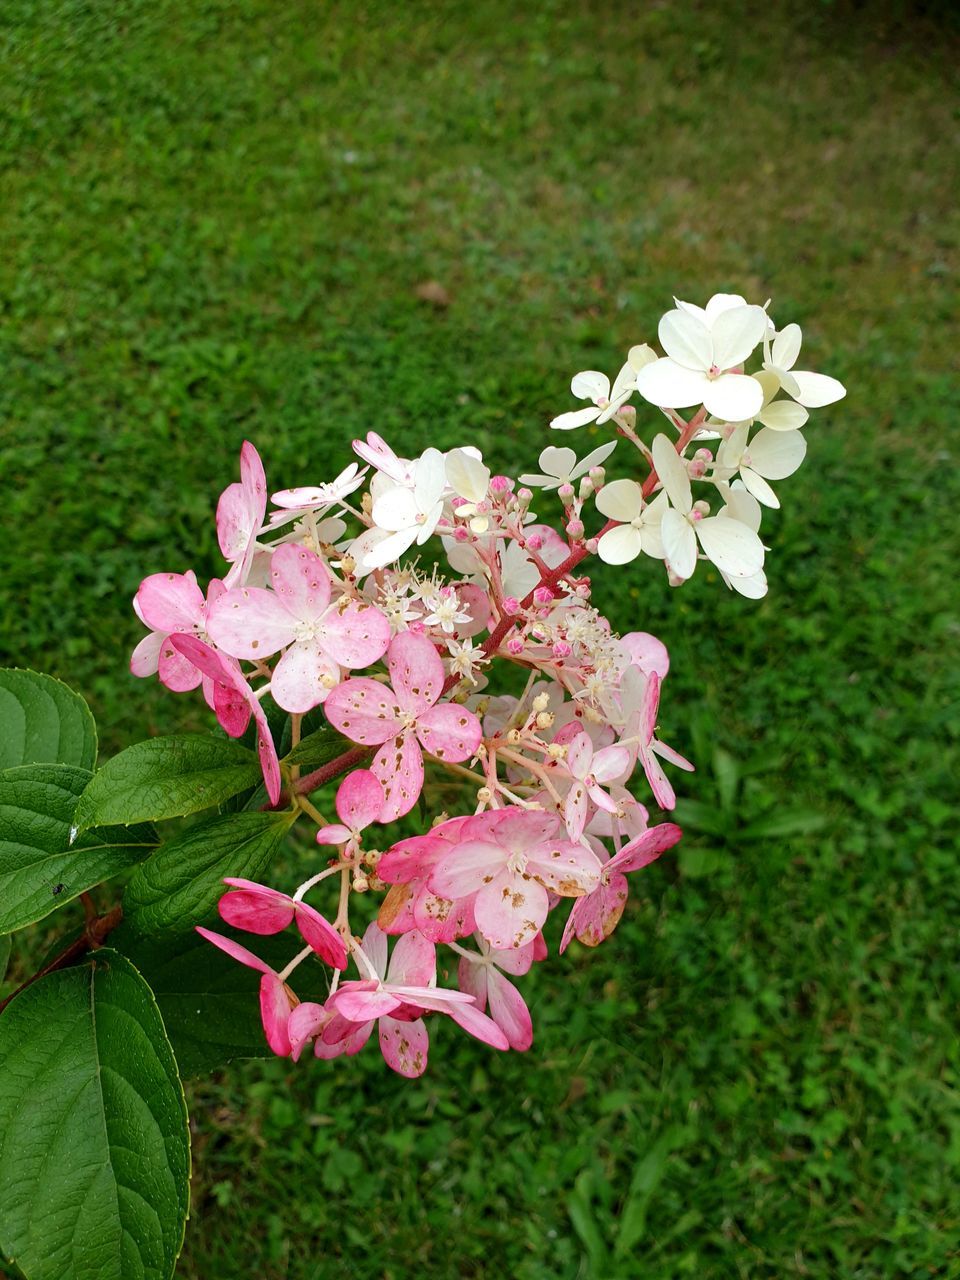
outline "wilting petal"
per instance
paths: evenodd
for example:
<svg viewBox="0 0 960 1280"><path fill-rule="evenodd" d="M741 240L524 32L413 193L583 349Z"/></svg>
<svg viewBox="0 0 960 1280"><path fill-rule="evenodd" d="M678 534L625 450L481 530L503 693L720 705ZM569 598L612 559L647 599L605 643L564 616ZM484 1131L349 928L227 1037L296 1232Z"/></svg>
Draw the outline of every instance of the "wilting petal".
<svg viewBox="0 0 960 1280"><path fill-rule="evenodd" d="M413 1021L400 1021L389 1016L382 1016L379 1023L379 1041L384 1060L396 1072L408 1078L418 1078L426 1070L430 1037L424 1022L420 1019Z"/></svg>
<svg viewBox="0 0 960 1280"><path fill-rule="evenodd" d="M413 921L419 931L433 943L446 943L468 935L475 930L472 899L468 897L455 900L439 897L425 885L420 888L413 901Z"/></svg>
<svg viewBox="0 0 960 1280"><path fill-rule="evenodd" d="M493 947L500 949L517 948L530 941L541 928L549 910L549 901L546 889L535 880L503 872L479 891L474 906L477 928Z"/></svg>
<svg viewBox="0 0 960 1280"><path fill-rule="evenodd" d="M656 860L662 853L676 844L682 836L682 829L674 823L662 823L648 829L627 844L609 861L604 870L608 876L614 870L624 873L639 870Z"/></svg>
<svg viewBox="0 0 960 1280"><path fill-rule="evenodd" d="M445 898L457 900L475 892L488 884L502 869L508 856L506 851L498 844L491 841L467 840L440 857L429 876L429 884L432 891Z"/></svg>
<svg viewBox="0 0 960 1280"><path fill-rule="evenodd" d="M423 787L424 775L422 751L414 733L407 733L384 744L375 755L370 769L380 781L384 791L384 802L377 819L380 823L386 823L404 815L412 809L420 795Z"/></svg>
<svg viewBox="0 0 960 1280"><path fill-rule="evenodd" d="M478 747L482 737L482 729L479 721L474 713L461 705L452 703L430 707L419 715L416 727L417 736L425 749L440 759L451 762L461 762L471 757Z"/></svg>
<svg viewBox="0 0 960 1280"><path fill-rule="evenodd" d="M602 884L590 895L576 902L565 927L559 950L562 955L574 935L587 946L596 947L613 932L621 917L628 897L628 886L625 876L618 872L607 872Z"/></svg>
<svg viewBox="0 0 960 1280"><path fill-rule="evenodd" d="M303 1049L308 1040L318 1035L333 1015L325 1006L312 1002L302 1002L291 1011L287 1026L287 1032L291 1045L291 1057L297 1062Z"/></svg>
<svg viewBox="0 0 960 1280"><path fill-rule="evenodd" d="M601 867L596 855L584 845L574 841L558 840L545 845L537 845L528 852L528 870L548 889L563 896L581 896L592 891L599 882Z"/></svg>
<svg viewBox="0 0 960 1280"><path fill-rule="evenodd" d="M401 727L398 704L386 686L365 677L355 677L349 679L332 690L325 701L324 710L327 718L334 728L355 742L372 745L386 742L397 735Z"/></svg>

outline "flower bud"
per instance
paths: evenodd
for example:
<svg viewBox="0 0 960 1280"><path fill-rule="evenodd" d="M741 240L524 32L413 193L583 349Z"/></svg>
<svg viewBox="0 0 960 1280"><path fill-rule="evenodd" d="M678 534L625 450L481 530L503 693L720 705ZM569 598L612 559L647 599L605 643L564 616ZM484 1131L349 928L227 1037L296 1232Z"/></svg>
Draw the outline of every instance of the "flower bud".
<svg viewBox="0 0 960 1280"><path fill-rule="evenodd" d="M511 656L518 656L523 653L525 646L524 637L515 635L507 641L506 649Z"/></svg>
<svg viewBox="0 0 960 1280"><path fill-rule="evenodd" d="M566 524L566 532L568 537L576 541L582 539L585 531L585 527L582 521L578 519L573 519Z"/></svg>
<svg viewBox="0 0 960 1280"><path fill-rule="evenodd" d="M355 872L352 883L352 889L358 893L366 893L370 886L367 876L363 872L359 870Z"/></svg>
<svg viewBox="0 0 960 1280"><path fill-rule="evenodd" d="M517 497L520 503L526 506L532 501L533 495L532 491L527 488L521 488L517 493Z"/></svg>
<svg viewBox="0 0 960 1280"><path fill-rule="evenodd" d="M560 485L557 491L559 496L565 504L569 503L575 497L575 491L572 484L565 483Z"/></svg>
<svg viewBox="0 0 960 1280"><path fill-rule="evenodd" d="M492 792L488 787L484 786L477 790L477 800L478 804L485 805L489 804L492 799Z"/></svg>
<svg viewBox="0 0 960 1280"><path fill-rule="evenodd" d="M579 491L579 498L581 502L590 498L596 490L596 485L590 476L585 476L581 479Z"/></svg>
<svg viewBox="0 0 960 1280"><path fill-rule="evenodd" d="M625 405L619 411L617 416L632 430L635 426L637 413L635 406L629 405Z"/></svg>
<svg viewBox="0 0 960 1280"><path fill-rule="evenodd" d="M552 654L555 659L562 660L570 656L572 652L572 648L568 642L561 640L557 640L552 647Z"/></svg>
<svg viewBox="0 0 960 1280"><path fill-rule="evenodd" d="M536 722L537 728L542 730L549 729L555 723L555 716L550 711L541 711L536 717Z"/></svg>
<svg viewBox="0 0 960 1280"><path fill-rule="evenodd" d="M561 760L565 758L567 753L567 749L565 745L556 743L550 743L547 748L547 755L554 760Z"/></svg>
<svg viewBox="0 0 960 1280"><path fill-rule="evenodd" d="M503 475L496 475L491 478L489 487L492 494L499 496L512 492L514 483L512 479Z"/></svg>
<svg viewBox="0 0 960 1280"><path fill-rule="evenodd" d="M517 613L520 607L519 602L516 597L508 596L503 600L503 608L505 613L513 615Z"/></svg>
<svg viewBox="0 0 960 1280"><path fill-rule="evenodd" d="M524 545L531 550L538 551L543 547L543 539L542 535L538 533L533 533L526 541Z"/></svg>
<svg viewBox="0 0 960 1280"><path fill-rule="evenodd" d="M507 741L512 745L519 745L522 741L522 734L516 727L509 730L507 737Z"/></svg>
<svg viewBox="0 0 960 1280"><path fill-rule="evenodd" d="M549 694L545 692L539 692L532 701L532 708L535 713L540 713L546 711L550 704Z"/></svg>
<svg viewBox="0 0 960 1280"><path fill-rule="evenodd" d="M533 598L535 603L542 606L547 605L553 602L554 596L550 588L542 586L535 589Z"/></svg>

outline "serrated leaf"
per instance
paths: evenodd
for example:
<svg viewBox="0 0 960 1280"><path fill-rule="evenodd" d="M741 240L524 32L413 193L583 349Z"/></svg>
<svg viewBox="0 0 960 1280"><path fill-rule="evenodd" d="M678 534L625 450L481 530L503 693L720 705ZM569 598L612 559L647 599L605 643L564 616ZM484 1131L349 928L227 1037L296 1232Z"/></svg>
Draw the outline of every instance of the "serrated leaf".
<svg viewBox="0 0 960 1280"><path fill-rule="evenodd" d="M201 733L149 739L130 747L111 759L95 774L78 805L75 821L79 830L101 825L126 824L182 816L211 807L255 784L261 776L257 755L235 742Z"/></svg>
<svg viewBox="0 0 960 1280"><path fill-rule="evenodd" d="M351 742L329 727L322 728L302 739L298 745L285 757L285 764L300 766L303 770L314 770L330 762L346 752L355 750L356 744Z"/></svg>
<svg viewBox="0 0 960 1280"><path fill-rule="evenodd" d="M47 975L20 993L0 1016L0 1249L33 1280L169 1280L182 1244L188 1205L190 1160L187 1113L176 1064L156 1002L145 981L127 958L104 948L83 965Z"/></svg>
<svg viewBox="0 0 960 1280"><path fill-rule="evenodd" d="M93 717L83 698L66 685L50 676L28 670L0 668L0 770L28 764L43 763L69 764L92 771L97 755L97 735Z"/></svg>
<svg viewBox="0 0 960 1280"><path fill-rule="evenodd" d="M764 839L776 837L789 837L810 834L822 828L826 821L825 816L814 811L802 809L777 811L746 826L741 833L744 839Z"/></svg>
<svg viewBox="0 0 960 1280"><path fill-rule="evenodd" d="M90 888L115 875L148 856L158 843L156 832L146 824L117 828L98 828L85 833L71 845L70 836L78 799L91 778L89 771L66 765L27 765L0 773L0 933L10 932L41 919Z"/></svg>
<svg viewBox="0 0 960 1280"><path fill-rule="evenodd" d="M214 917L216 904L225 889L223 878L229 875L256 880L266 872L296 817L296 813L254 812L221 815L192 827L161 846L135 873L125 890L122 936L137 934L143 936L163 932L183 934Z"/></svg>
<svg viewBox="0 0 960 1280"><path fill-rule="evenodd" d="M153 990L165 1022L184 1078L204 1075L236 1059L273 1057L262 1030L259 1000L260 974L243 966L195 934L140 938L117 931L110 938L136 963ZM301 940L291 933L242 939L254 952L279 972L301 947ZM300 999L322 1003L329 993L329 972L321 963L307 960L291 980ZM221 932L232 932L220 923Z"/></svg>

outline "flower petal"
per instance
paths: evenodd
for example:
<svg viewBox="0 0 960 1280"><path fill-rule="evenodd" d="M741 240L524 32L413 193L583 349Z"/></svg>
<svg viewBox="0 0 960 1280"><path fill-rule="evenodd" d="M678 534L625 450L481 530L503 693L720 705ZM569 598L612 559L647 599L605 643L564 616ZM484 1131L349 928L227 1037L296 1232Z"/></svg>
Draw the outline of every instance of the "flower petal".
<svg viewBox="0 0 960 1280"><path fill-rule="evenodd" d="M423 1019L411 1021L400 1021L387 1015L381 1018L379 1025L379 1043L385 1061L392 1070L407 1078L417 1078L423 1074L427 1066L429 1045L429 1035Z"/></svg>
<svg viewBox="0 0 960 1280"><path fill-rule="evenodd" d="M296 635L296 620L274 592L261 588L243 588L228 590L208 611L206 629L210 637L218 647L233 657L250 660L268 657L293 641Z"/></svg>
<svg viewBox="0 0 960 1280"><path fill-rule="evenodd" d="M673 442L665 435L661 433L655 437L652 447L652 456L657 475L674 508L685 515L690 512L692 505L691 485L687 469L677 452Z"/></svg>
<svg viewBox="0 0 960 1280"><path fill-rule="evenodd" d="M722 572L735 577L745 577L757 573L763 566L764 548L757 534L741 523L726 516L704 518L695 525L696 535L705 554Z"/></svg>
<svg viewBox="0 0 960 1280"><path fill-rule="evenodd" d="M637 376L637 391L649 402L660 407L680 408L701 404L710 381L706 373L699 370L690 370L669 358L661 358L641 369Z"/></svg>
<svg viewBox="0 0 960 1280"><path fill-rule="evenodd" d="M301 621L313 621L321 617L328 607L331 597L331 578L322 558L305 546L287 542L276 549L271 560L270 575L273 590L291 615Z"/></svg>
<svg viewBox="0 0 960 1280"><path fill-rule="evenodd" d="M374 745L386 742L397 735L401 728L398 705L390 690L380 683L365 677L353 677L339 685L328 694L324 706L325 715L333 727L355 742Z"/></svg>
<svg viewBox="0 0 960 1280"><path fill-rule="evenodd" d="M395 636L387 652L387 664L397 701L402 708L415 716L436 703L440 695L444 681L444 672L441 660L433 644L428 637L408 630Z"/></svg>
<svg viewBox="0 0 960 1280"><path fill-rule="evenodd" d="M382 784L373 772L367 769L357 769L346 776L339 786L335 801L336 812L345 826L353 830L362 830L376 821L384 799Z"/></svg>
<svg viewBox="0 0 960 1280"><path fill-rule="evenodd" d="M529 1011L522 996L515 986L499 973L497 969L491 967L488 974L488 995L491 1017L504 1034L511 1048L521 1052L528 1050L533 1043L533 1028Z"/></svg>
<svg viewBox="0 0 960 1280"><path fill-rule="evenodd" d="M684 515L671 507L665 512L661 523L660 530L667 563L672 572L678 577L685 580L690 578L695 571L697 558L697 538L693 528Z"/></svg>
<svg viewBox="0 0 960 1280"><path fill-rule="evenodd" d="M727 309L720 313L710 326L713 343L713 364L722 371L743 365L764 337L768 323L766 314L762 307L748 305Z"/></svg>
<svg viewBox="0 0 960 1280"><path fill-rule="evenodd" d="M659 340L667 356L685 369L706 372L712 363L713 353L710 330L698 317L680 309L676 309L667 312L660 320L658 328ZM647 369L654 367L648 364Z"/></svg>
<svg viewBox="0 0 960 1280"><path fill-rule="evenodd" d="M481 724L474 713L460 704L446 703L429 708L419 716L416 727L416 733L425 750L442 760L455 763L469 759L477 749L482 738Z"/></svg>
<svg viewBox="0 0 960 1280"><path fill-rule="evenodd" d="M384 802L378 817L379 822L386 823L406 814L413 808L422 790L424 777L422 751L414 733L405 733L400 737L384 744L374 757L371 768L384 788Z"/></svg>
<svg viewBox="0 0 960 1280"><path fill-rule="evenodd" d="M794 371L793 375L798 389L792 393L800 404L808 408L824 407L841 399L846 395L846 390L842 383L830 376L808 371Z"/></svg>
<svg viewBox="0 0 960 1280"><path fill-rule="evenodd" d="M316 910L305 902L299 902L296 908L296 924L303 938L317 955L333 968L343 971L347 966L347 952L343 939L333 926Z"/></svg>
<svg viewBox="0 0 960 1280"><path fill-rule="evenodd" d="M549 908L548 891L534 879L524 879L518 875L501 875L479 891L474 906L477 928L493 947L500 949L517 948L532 940L545 921Z"/></svg>
<svg viewBox="0 0 960 1280"><path fill-rule="evenodd" d="M271 684L271 691L276 702L282 709L292 713L304 713L323 703L340 679L340 668L319 648L317 640L293 643L282 656L274 669Z"/></svg>
<svg viewBox="0 0 960 1280"><path fill-rule="evenodd" d="M711 414L725 422L737 422L754 418L761 409L763 402L763 389L760 383L749 375L726 373L714 379L708 379L703 397L703 404Z"/></svg>
<svg viewBox="0 0 960 1280"><path fill-rule="evenodd" d="M621 521L630 521L639 517L643 504L641 485L630 479L618 479L604 485L596 495L596 506L601 513L609 518Z"/></svg>

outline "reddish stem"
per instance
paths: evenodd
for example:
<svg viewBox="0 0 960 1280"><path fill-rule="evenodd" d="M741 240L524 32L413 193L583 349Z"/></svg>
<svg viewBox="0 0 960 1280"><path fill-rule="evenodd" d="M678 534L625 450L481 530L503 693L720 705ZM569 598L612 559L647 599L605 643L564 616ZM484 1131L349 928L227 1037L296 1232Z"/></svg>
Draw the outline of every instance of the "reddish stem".
<svg viewBox="0 0 960 1280"><path fill-rule="evenodd" d="M122 907L118 904L109 911L106 915L89 920L83 934L67 947L46 965L23 983L9 996L0 1003L0 1012L23 991L35 982L50 973L69 966L88 951L97 949L102 944L106 937L119 923L122 917Z"/></svg>

